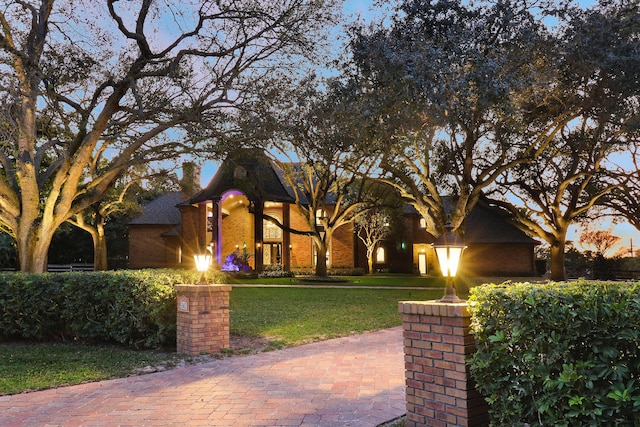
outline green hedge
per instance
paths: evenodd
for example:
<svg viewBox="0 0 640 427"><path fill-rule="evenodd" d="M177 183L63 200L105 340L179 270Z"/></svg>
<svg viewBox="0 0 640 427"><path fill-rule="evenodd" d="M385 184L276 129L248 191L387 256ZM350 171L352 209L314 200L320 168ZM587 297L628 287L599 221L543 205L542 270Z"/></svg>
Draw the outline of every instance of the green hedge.
<svg viewBox="0 0 640 427"><path fill-rule="evenodd" d="M472 289L469 301L472 317L472 328L478 349L470 361L470 370L479 390L489 402L492 425L522 426L526 423L532 426L549 425L559 426L634 425L640 418L640 283L609 283L577 282L571 283L485 285Z"/></svg>
<svg viewBox="0 0 640 427"><path fill-rule="evenodd" d="M0 278L0 340L18 339L37 340L72 340L115 343L138 347L153 348L164 345L175 345L176 323L176 293L173 285L180 283L195 283L198 278L197 273L183 270L122 270L124 271L31 274L25 273L1 273Z"/></svg>

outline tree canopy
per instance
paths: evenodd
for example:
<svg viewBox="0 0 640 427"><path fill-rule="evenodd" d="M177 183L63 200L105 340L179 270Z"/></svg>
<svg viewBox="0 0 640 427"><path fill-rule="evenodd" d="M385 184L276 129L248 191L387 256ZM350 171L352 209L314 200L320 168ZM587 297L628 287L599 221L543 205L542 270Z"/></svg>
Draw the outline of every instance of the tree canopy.
<svg viewBox="0 0 640 427"><path fill-rule="evenodd" d="M381 157L382 180L396 188L423 216L432 235L439 235L447 220L463 233L465 217L480 198L486 198L508 210L518 228L551 244L553 279L564 280L564 247L568 225L581 218L619 186L607 165L613 155L627 155L639 144L640 32L638 2L603 2L587 8L552 2L540 3L535 9L526 1L464 3L446 0L427 2L401 0L389 26L354 27L351 37L353 60L346 68L349 81L356 87L354 101L358 111L359 133ZM446 207L442 195L452 196L453 206ZM555 23L550 26L547 19L552 17ZM620 193L633 198L633 192ZM627 183L634 177L626 175Z"/></svg>
<svg viewBox="0 0 640 427"><path fill-rule="evenodd" d="M502 172L523 161L524 155L533 155L549 142L549 137L556 129L550 126L545 134L527 135L522 117L523 106L532 88L546 83L543 62L547 39L541 19L534 16L524 2L512 1L477 5L465 4L455 1L443 0L431 2L402 1L396 11L391 26L357 27L353 29L351 46L354 58L351 79L359 89L361 132L381 154L380 168L389 173L383 180L398 189L427 221L427 229L433 236L442 233L444 222L451 222L456 229L463 229L464 219L482 194ZM454 205L449 209L442 200L442 195L455 196Z"/></svg>
<svg viewBox="0 0 640 427"><path fill-rule="evenodd" d="M293 67L291 59L310 54L316 47L319 32L336 17L334 1L285 0L277 2L240 0L163 2L152 0L125 2L114 0L7 0L0 12L0 227L16 240L20 268L25 271L45 271L48 245L58 226L102 199L119 175L135 165L172 159L191 150L199 140L213 136L224 138L228 124L245 98L264 86L261 82L284 68Z"/></svg>

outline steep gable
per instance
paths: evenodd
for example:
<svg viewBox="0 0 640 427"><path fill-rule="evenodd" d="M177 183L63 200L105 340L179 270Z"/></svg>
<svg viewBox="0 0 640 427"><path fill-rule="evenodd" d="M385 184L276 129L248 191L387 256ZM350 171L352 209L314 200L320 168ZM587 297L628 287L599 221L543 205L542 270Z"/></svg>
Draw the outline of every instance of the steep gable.
<svg viewBox="0 0 640 427"><path fill-rule="evenodd" d="M273 165L260 150L242 149L231 154L222 164L210 182L205 188L182 204L194 204L209 200L220 200L225 192L233 189L242 191L250 200L258 200L293 203L293 198L284 186Z"/></svg>

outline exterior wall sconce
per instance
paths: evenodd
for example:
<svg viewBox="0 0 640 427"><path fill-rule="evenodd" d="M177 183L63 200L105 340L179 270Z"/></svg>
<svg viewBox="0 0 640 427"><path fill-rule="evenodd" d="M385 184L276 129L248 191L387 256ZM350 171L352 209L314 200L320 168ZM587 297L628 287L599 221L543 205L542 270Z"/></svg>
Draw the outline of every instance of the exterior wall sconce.
<svg viewBox="0 0 640 427"><path fill-rule="evenodd" d="M206 285L208 284L206 279L205 274L211 264L212 260L212 255L207 253L203 254L198 254L194 255L194 258L197 270L201 273L200 281L199 281L198 285Z"/></svg>
<svg viewBox="0 0 640 427"><path fill-rule="evenodd" d="M256 245L257 248L260 248L261 246L261 242L257 242Z"/></svg>
<svg viewBox="0 0 640 427"><path fill-rule="evenodd" d="M445 226L445 233L438 237L431 246L435 249L436 255L438 259L441 271L446 280L445 294L439 302L459 302L463 301L456 295L455 280L460 264L463 251L467 248L462 239L452 232L453 227L449 222Z"/></svg>

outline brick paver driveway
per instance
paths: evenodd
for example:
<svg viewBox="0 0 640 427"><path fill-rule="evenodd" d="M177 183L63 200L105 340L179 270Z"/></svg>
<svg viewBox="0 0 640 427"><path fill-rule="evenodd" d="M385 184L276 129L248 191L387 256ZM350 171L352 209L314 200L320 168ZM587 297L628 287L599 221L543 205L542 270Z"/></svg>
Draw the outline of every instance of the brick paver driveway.
<svg viewBox="0 0 640 427"><path fill-rule="evenodd" d="M404 368L401 327L389 329L255 355L230 358L158 373L10 396L0 396L0 426L171 426L175 425L194 426L375 426L405 413Z"/></svg>

